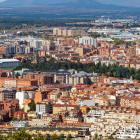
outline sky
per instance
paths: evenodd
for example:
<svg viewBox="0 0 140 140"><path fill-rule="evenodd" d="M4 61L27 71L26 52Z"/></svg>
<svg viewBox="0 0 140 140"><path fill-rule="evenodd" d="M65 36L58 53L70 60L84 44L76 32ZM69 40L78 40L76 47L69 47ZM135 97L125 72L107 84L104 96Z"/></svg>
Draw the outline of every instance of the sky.
<svg viewBox="0 0 140 140"><path fill-rule="evenodd" d="M0 2L6 1L4 0L0 0Z"/></svg>

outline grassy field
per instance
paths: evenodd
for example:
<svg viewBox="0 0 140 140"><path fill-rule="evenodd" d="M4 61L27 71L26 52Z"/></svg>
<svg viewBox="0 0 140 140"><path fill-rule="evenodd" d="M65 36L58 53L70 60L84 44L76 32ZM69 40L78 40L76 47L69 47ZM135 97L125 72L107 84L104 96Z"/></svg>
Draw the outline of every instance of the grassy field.
<svg viewBox="0 0 140 140"><path fill-rule="evenodd" d="M0 68L0 70L13 70L13 68Z"/></svg>

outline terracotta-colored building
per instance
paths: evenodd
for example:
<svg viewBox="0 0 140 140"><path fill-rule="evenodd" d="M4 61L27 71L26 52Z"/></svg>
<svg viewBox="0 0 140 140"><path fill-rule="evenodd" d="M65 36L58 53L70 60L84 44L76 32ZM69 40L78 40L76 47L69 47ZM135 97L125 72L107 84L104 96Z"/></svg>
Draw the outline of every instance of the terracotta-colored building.
<svg viewBox="0 0 140 140"><path fill-rule="evenodd" d="M9 118L9 111L7 110L0 110L0 123L1 123L5 121Z"/></svg>
<svg viewBox="0 0 140 140"><path fill-rule="evenodd" d="M9 117L13 117L13 114L18 111L19 111L19 103L18 102L13 100L14 101L8 100L7 100L3 102L4 106L4 110L8 110L9 112Z"/></svg>
<svg viewBox="0 0 140 140"><path fill-rule="evenodd" d="M46 73L48 72L38 72L34 73L30 73L26 75L26 79L33 79L37 80L38 84L38 86L49 84L54 84L54 76L51 74Z"/></svg>
<svg viewBox="0 0 140 140"><path fill-rule="evenodd" d="M13 117L18 119L23 118L23 119L28 117L27 114L27 113L20 111L16 112L15 112Z"/></svg>
<svg viewBox="0 0 140 140"><path fill-rule="evenodd" d="M88 113L89 109L89 107L87 106L84 106L80 107L80 108L83 114L84 113Z"/></svg>
<svg viewBox="0 0 140 140"><path fill-rule="evenodd" d="M34 102L37 103L43 101L43 99L46 99L48 95L49 91L41 90L37 90L36 92L35 90L34 98Z"/></svg>
<svg viewBox="0 0 140 140"><path fill-rule="evenodd" d="M20 79L10 78L0 77L0 84L1 86L12 87L17 87L32 86L38 86L37 80L33 79Z"/></svg>
<svg viewBox="0 0 140 140"><path fill-rule="evenodd" d="M120 101L120 105L123 107L128 107L133 108L140 109L140 99L139 98L131 97L121 97Z"/></svg>
<svg viewBox="0 0 140 140"><path fill-rule="evenodd" d="M100 49L99 47L99 52L100 56L104 56L109 57L111 52L111 49L107 47L101 47Z"/></svg>

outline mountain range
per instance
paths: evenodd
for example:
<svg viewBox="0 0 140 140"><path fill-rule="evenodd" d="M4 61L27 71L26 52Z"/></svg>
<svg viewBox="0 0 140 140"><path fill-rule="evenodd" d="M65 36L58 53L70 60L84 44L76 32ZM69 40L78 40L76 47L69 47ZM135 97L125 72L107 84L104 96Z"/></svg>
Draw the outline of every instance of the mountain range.
<svg viewBox="0 0 140 140"><path fill-rule="evenodd" d="M98 0L101 2L108 4L112 4L122 6L129 6L136 7L140 7L140 0Z"/></svg>
<svg viewBox="0 0 140 140"><path fill-rule="evenodd" d="M49 1L51 0L5 0L4 2L0 2L0 7L27 7L36 6L53 5L71 7L77 8L81 8L96 9L106 9L110 10L115 9L113 10L119 9L117 10L122 9L127 10L131 9L130 7L140 7L140 0L55 0ZM129 9L127 8L125 8L129 6L130 6Z"/></svg>
<svg viewBox="0 0 140 140"><path fill-rule="evenodd" d="M63 3L71 0L7 0L5 1L0 3L0 7L15 7L13 6L18 7L23 6L21 7L26 6L35 6L46 5L50 4Z"/></svg>
<svg viewBox="0 0 140 140"><path fill-rule="evenodd" d="M88 14L93 14L92 11L95 14L101 12L106 14L108 12L112 14L113 16L113 11L117 12L118 10L120 15L122 11L123 12L130 11L137 11L139 14L140 8L140 0L51 0L53 1L47 0L5 0L4 2L0 2L0 14L4 15L15 14L39 14L62 14L62 15L71 13L75 15L80 13L90 15ZM10 7L12 8L7 10L6 8L10 8ZM125 15L127 14L126 12Z"/></svg>

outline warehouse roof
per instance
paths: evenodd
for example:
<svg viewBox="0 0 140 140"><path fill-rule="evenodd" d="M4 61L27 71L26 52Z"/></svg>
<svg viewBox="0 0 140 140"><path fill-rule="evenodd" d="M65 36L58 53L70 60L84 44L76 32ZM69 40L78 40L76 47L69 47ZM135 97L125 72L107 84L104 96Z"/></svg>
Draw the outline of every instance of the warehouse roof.
<svg viewBox="0 0 140 140"><path fill-rule="evenodd" d="M14 61L19 62L19 60L15 59L0 59L0 63L7 62L16 62Z"/></svg>

